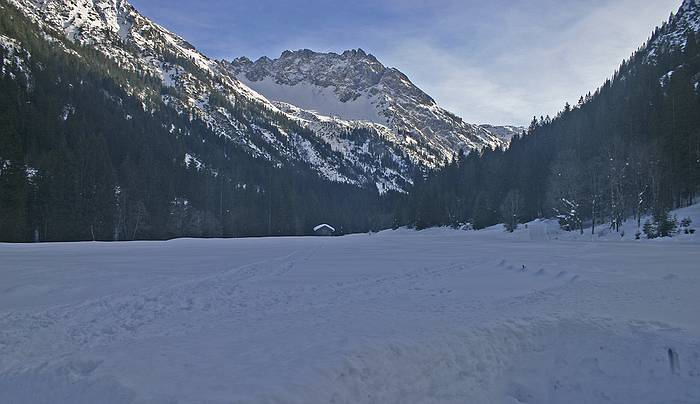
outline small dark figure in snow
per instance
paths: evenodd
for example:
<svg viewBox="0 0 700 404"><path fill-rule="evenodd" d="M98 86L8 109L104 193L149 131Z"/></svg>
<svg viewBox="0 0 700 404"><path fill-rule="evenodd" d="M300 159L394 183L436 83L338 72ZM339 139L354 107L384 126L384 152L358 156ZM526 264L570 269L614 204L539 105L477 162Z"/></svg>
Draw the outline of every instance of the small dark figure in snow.
<svg viewBox="0 0 700 404"><path fill-rule="evenodd" d="M671 348L668 349L668 354L671 374L676 375L680 374L680 370L679 357L677 352Z"/></svg>
<svg viewBox="0 0 700 404"><path fill-rule="evenodd" d="M526 271L526 267L523 263L521 270L522 271Z"/></svg>

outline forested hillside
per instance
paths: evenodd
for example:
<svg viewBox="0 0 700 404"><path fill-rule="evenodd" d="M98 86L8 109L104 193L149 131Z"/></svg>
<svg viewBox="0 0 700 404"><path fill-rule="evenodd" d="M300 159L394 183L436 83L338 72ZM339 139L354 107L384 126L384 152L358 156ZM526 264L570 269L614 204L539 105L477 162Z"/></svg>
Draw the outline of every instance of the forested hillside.
<svg viewBox="0 0 700 404"><path fill-rule="evenodd" d="M344 232L365 231L371 228L390 226L393 215L385 206L390 196L379 197L374 187L364 188L324 180L303 164L285 164L252 157L238 146L213 132L207 122L172 108L166 103L144 101L132 93L168 95L172 92L157 78L124 69L90 48L67 41L49 41L17 10L3 2L0 17L0 164L0 241L126 240L191 236L236 236L308 234L319 221L328 221ZM262 111L247 110L240 103L235 110L242 117L263 116ZM209 98L211 103L228 102L212 93Z"/></svg>
<svg viewBox="0 0 700 404"><path fill-rule="evenodd" d="M558 217L563 228L574 230L605 224L618 231L622 221L650 214L663 219L669 209L692 204L700 187L700 2L688 0L606 83L554 117L535 117L526 132L513 138L510 148L457 153L450 164L437 170L423 168L381 130L316 115L289 105L273 104L234 79L229 72L178 37L146 19L126 3L64 2L0 0L0 241L118 240L310 234L317 223L331 222L341 234L406 225L417 227L470 224L477 229L504 222L511 231L520 223L539 217ZM117 29L97 17L65 20L67 11L115 12Z"/></svg>
<svg viewBox="0 0 700 404"><path fill-rule="evenodd" d="M668 209L692 204L700 186L700 99L698 95L700 76L700 50L698 33L700 6L696 1L687 1L678 13L654 32L649 42L620 66L619 70L594 93L583 96L575 106L567 104L557 116L534 118L526 134L515 138L507 151L491 150L480 154L460 155L444 170L426 173L417 180L410 202L401 212L402 220L421 228L437 225L456 225L469 222L477 228L504 222L510 228L537 217L559 217L563 227L581 231L585 225L606 223L616 230L623 220L649 213L662 217Z"/></svg>

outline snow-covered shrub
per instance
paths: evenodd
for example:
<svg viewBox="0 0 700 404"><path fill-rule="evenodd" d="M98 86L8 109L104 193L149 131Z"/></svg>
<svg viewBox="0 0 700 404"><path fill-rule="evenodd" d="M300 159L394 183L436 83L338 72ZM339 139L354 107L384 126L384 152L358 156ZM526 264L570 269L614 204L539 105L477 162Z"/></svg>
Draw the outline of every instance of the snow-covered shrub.
<svg viewBox="0 0 700 404"><path fill-rule="evenodd" d="M458 229L461 230L468 231L472 231L474 230L474 226L470 223L469 222L465 223L461 223L458 225Z"/></svg>
<svg viewBox="0 0 700 404"><path fill-rule="evenodd" d="M686 234L693 234L695 233L695 229L690 228L690 227L692 223L692 219L689 217L685 217L687 218L682 219L680 223L681 232L685 233Z"/></svg>

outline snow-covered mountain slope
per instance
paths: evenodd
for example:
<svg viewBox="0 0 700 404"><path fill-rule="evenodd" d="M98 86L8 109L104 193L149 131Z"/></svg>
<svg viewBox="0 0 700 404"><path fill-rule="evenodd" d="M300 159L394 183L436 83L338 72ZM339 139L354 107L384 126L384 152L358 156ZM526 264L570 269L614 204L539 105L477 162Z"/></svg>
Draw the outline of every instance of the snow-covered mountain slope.
<svg viewBox="0 0 700 404"><path fill-rule="evenodd" d="M89 48L112 60L118 67L160 82L162 88L127 82L125 91L142 101L144 110L150 111L167 105L185 116L203 121L217 135L239 145L254 157L265 159L276 165L306 165L328 180L363 186L376 186L381 190L402 190L410 180L413 161L409 156L397 152L390 155L372 154L370 158L334 152L331 147L338 142L326 133L321 137L309 129L305 122L280 110L265 98L238 81L231 72L217 61L208 58L183 39L146 18L125 0L3 0L0 4L5 3L18 9L34 23L45 40L79 57L87 57L76 52L68 43ZM354 138L339 127L333 133L352 143ZM384 139L376 134L370 140L380 142L374 150L390 150L383 146ZM376 161L392 162L390 168L375 163ZM358 143L351 150L362 150L362 143ZM10 39L3 39L3 44L11 44ZM210 167L214 166L213 162L202 162Z"/></svg>
<svg viewBox="0 0 700 404"><path fill-rule="evenodd" d="M513 137L522 135L526 129L525 127L508 125L500 126L493 125L489 124L482 124L481 127L486 130L493 134L503 141L505 143L509 145Z"/></svg>
<svg viewBox="0 0 700 404"><path fill-rule="evenodd" d="M271 100L283 102L328 116L337 116L346 120L358 120L376 123L389 127L398 137L399 145L417 143L422 149L426 161L432 165L438 165L448 160L459 150L479 150L485 147L503 147L508 143L482 127L464 122L461 118L438 106L432 98L412 83L408 77L395 68L387 68L374 57L360 49L346 51L341 54L331 53L319 53L307 50L286 51L277 59L261 58L254 62L244 57L225 63L239 80Z"/></svg>
<svg viewBox="0 0 700 404"><path fill-rule="evenodd" d="M390 190L402 190L413 180L408 174L414 163L423 164L430 164L415 143L404 142L392 131L385 126L367 121L356 121L321 115L312 111L308 111L293 105L282 102L272 102L279 110L296 119L297 123L308 129L329 145L333 151L341 154L343 158L358 167L365 167L367 176L375 178L375 184L380 194Z"/></svg>

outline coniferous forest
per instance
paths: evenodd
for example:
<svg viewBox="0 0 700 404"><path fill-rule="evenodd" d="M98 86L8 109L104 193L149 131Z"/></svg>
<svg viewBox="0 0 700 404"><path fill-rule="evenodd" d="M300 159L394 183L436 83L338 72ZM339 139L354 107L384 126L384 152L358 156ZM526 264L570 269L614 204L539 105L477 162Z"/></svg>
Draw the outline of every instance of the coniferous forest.
<svg viewBox="0 0 700 404"><path fill-rule="evenodd" d="M670 209L691 205L695 201L700 185L700 98L697 91L700 78L700 49L696 33L688 30L686 47L655 47L655 63L648 63L648 48L643 48L623 63L615 75L594 93L585 95L573 107L567 103L557 117L535 117L526 132L515 138L508 150L485 150L481 154L459 155L445 168L436 172L427 172L417 178L408 204L401 208L402 220L421 228L439 225L460 225L468 223L477 229L500 223L512 230L520 223L543 217L558 217L563 229L582 232L584 227L608 226L617 231L624 220L636 220L641 228L641 216L654 214L655 220L663 220ZM648 43L654 43L663 30L658 28Z"/></svg>
<svg viewBox="0 0 700 404"><path fill-rule="evenodd" d="M700 187L700 99L697 86L700 79L700 38L688 29L685 46L656 46L651 64L647 46L625 61L611 79L553 117L535 117L526 132L513 140L509 149L456 154L450 164L438 170L419 169L409 193L379 195L375 188L329 182L302 165L282 165L255 158L212 133L204 122L186 117L161 102L160 108L147 110L140 100L126 93L124 83L155 89L162 94L169 92L158 79L121 68L99 53L74 44L75 52L65 52L37 35L30 22L10 7L0 15L0 33L19 40L30 54L32 79L17 72L0 76L0 242L161 239L177 237L229 237L311 234L314 224L331 222L344 234L406 225L420 229L432 226L470 224L477 229L503 222L510 231L519 224L539 217L557 217L566 230L581 231L587 226L608 226L616 230L624 220L638 220L648 214L662 219L670 209L692 204ZM196 161L181 158L193 150L216 167L203 167ZM0 52L0 66L11 65L12 54ZM663 26L652 35L651 45L663 31Z"/></svg>

